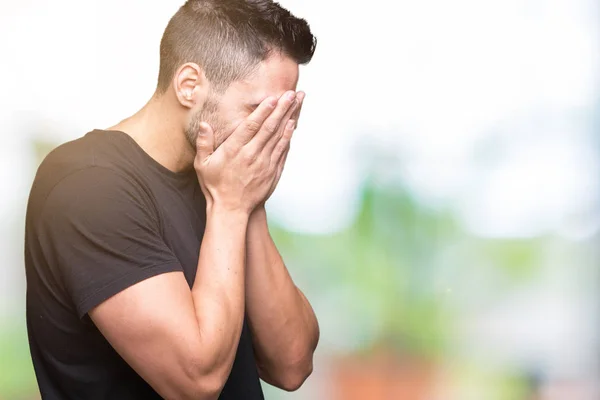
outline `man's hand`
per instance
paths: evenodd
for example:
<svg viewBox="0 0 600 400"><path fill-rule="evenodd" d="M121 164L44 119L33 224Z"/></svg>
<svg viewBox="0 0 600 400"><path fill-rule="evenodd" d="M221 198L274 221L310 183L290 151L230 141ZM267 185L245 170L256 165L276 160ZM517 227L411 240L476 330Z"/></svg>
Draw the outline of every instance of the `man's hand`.
<svg viewBox="0 0 600 400"><path fill-rule="evenodd" d="M288 391L296 390L312 372L313 354L317 345L319 336L318 322L310 304L302 292L295 285L269 233L265 209L262 205L255 208L249 219L247 230L246 277L246 297L245 306L253 336L255 357L261 378L272 385ZM289 143L277 166L277 174L267 198L271 195L278 182L284 167L289 147ZM305 94L300 91L297 95L297 108L290 112L289 120L298 121Z"/></svg>
<svg viewBox="0 0 600 400"><path fill-rule="evenodd" d="M263 202L262 201L262 206L268 200L273 193L277 186L281 177L285 164L290 147L290 143L288 142L284 152L280 158L276 167L276 175L272 185ZM290 109L288 120L291 121L295 121L294 126L294 130L297 126L305 94L304 92L298 92L296 96L296 102Z"/></svg>
<svg viewBox="0 0 600 400"><path fill-rule="evenodd" d="M209 206L217 203L225 209L241 211L248 214L271 193L276 185L282 170L282 161L285 157L296 123L291 117L296 108L296 92L288 91L278 100L271 97L264 100L254 112L244 121L218 149L214 150L214 132L208 124L203 122L196 141L197 152L194 164L201 186Z"/></svg>

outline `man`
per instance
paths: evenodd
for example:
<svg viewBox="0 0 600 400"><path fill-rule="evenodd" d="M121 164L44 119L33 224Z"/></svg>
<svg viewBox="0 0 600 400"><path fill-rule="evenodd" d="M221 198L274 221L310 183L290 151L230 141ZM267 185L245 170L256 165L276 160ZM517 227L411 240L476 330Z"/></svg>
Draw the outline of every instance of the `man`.
<svg viewBox="0 0 600 400"><path fill-rule="evenodd" d="M96 130L53 151L40 166L30 194L26 224L27 320L31 353L43 399L262 399L259 378L286 390L296 390L312 371L312 359L319 335L317 321L308 300L294 284L268 232L264 205L279 181L305 94L296 91L299 64L309 63L317 44L305 20L296 18L271 0L189 0L170 21L162 38L159 79L155 95L139 112L107 130Z"/></svg>

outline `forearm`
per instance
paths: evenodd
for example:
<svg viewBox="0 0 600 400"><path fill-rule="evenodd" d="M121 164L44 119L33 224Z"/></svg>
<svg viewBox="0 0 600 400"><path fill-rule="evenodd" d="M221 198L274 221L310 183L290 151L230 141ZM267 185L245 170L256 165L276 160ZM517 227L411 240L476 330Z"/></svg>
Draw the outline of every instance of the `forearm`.
<svg viewBox="0 0 600 400"><path fill-rule="evenodd" d="M207 212L207 222L199 257L197 273L192 290L193 302L199 326L201 345L206 351L206 368L219 371L219 374L228 375L234 360L244 318L244 296L245 242L248 214L220 210L216 207L208 207Z"/></svg>
<svg viewBox="0 0 600 400"><path fill-rule="evenodd" d="M165 399L182 399L213 400L217 399L229 375L235 356L244 316L244 296L245 240L248 215L209 209L207 213L207 223L199 257L196 277L191 292L182 272L160 274L142 281L111 297L88 312L94 323L114 348L129 365Z"/></svg>
<svg viewBox="0 0 600 400"><path fill-rule="evenodd" d="M278 379L274 374L297 369L312 368L312 356L318 341L319 333L317 320L310 304L294 283L269 233L265 210L259 207L251 216L248 227L247 238L246 305L252 331L257 363L266 376L262 379Z"/></svg>

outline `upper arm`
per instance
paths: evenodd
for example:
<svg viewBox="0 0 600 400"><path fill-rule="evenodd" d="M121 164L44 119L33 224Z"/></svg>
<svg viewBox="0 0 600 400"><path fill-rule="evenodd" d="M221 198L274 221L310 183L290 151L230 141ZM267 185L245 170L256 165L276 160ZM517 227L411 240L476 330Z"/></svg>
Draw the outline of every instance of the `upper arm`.
<svg viewBox="0 0 600 400"><path fill-rule="evenodd" d="M48 267L65 293L69 297L78 316L82 317L91 309L110 297L140 281L162 273L183 270L178 260L161 236L157 213L147 193L139 185L114 171L103 168L89 168L74 173L60 181L48 195L35 221L35 236Z"/></svg>
<svg viewBox="0 0 600 400"><path fill-rule="evenodd" d="M213 396L220 390L221 382L211 374L209 368L203 371L201 356L199 331L188 284L180 271L153 277L130 287L105 301L90 311L89 315L98 328L115 349L135 371L166 399L187 398L201 399Z"/></svg>
<svg viewBox="0 0 600 400"><path fill-rule="evenodd" d="M74 174L61 181L48 196L36 225L36 236L49 267L72 303L75 311L81 317L88 314L108 341L133 369L165 398L185 398L191 394L196 398L205 398L200 394L206 387L208 393L213 393L218 383L199 378L205 373L200 366L207 364L205 359L201 364L200 334L189 285L185 279L179 262L161 236L156 215L146 194L132 182L112 171L100 168L92 168Z"/></svg>

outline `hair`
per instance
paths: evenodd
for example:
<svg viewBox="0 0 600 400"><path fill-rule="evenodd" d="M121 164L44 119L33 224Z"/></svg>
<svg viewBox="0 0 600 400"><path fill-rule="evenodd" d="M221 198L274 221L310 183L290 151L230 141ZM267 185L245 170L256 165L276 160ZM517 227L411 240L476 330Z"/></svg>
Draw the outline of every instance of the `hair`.
<svg viewBox="0 0 600 400"><path fill-rule="evenodd" d="M254 71L260 62L268 58L276 50L291 58L299 64L308 64L312 58L317 42L306 20L294 16L288 11L272 0L188 0L170 20L164 32L160 46L160 65L157 89L157 93L161 94L167 91L178 68L189 61L202 67L207 78L217 91L223 91L233 82L244 78Z"/></svg>

